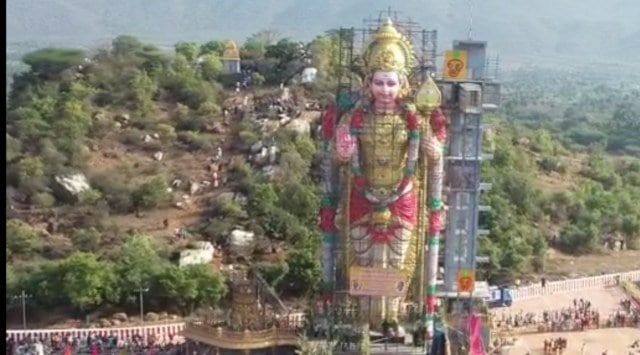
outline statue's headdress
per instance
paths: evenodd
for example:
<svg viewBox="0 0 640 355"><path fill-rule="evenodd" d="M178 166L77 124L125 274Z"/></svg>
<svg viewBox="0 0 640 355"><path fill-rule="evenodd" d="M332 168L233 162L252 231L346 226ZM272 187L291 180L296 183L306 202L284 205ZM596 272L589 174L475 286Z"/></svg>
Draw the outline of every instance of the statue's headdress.
<svg viewBox="0 0 640 355"><path fill-rule="evenodd" d="M369 75L378 70L389 71L395 71L408 76L410 69L415 66L416 60L413 48L409 40L394 27L390 19L387 19L385 23L374 33L363 55L366 72Z"/></svg>

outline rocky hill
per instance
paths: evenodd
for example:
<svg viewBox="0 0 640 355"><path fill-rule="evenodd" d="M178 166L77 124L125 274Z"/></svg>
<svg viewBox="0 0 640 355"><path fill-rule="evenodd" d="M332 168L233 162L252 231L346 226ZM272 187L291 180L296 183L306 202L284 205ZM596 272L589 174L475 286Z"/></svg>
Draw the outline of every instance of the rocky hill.
<svg viewBox="0 0 640 355"><path fill-rule="evenodd" d="M286 91L278 85L291 76L287 69L300 60L298 45L287 42L269 45L261 56L243 64L254 69L238 92L234 78L222 72L219 43L184 45L171 54L127 36L116 38L109 50L87 53L73 49L43 49L23 57L30 70L17 77L7 107L6 138L7 300L23 289L33 296L32 305L52 315L55 308L80 313L135 309L137 292L145 292L147 310L190 314L194 309L221 306L226 291L224 277L233 264L255 263L278 292L291 298L315 294L320 280L318 215L320 196L317 168L318 145L314 133L320 107L336 83L326 74L309 86L288 82ZM482 178L495 186L484 198L493 211L481 217L481 224L492 233L480 241L480 251L491 259L480 275L494 282L509 282L515 278L558 277L579 273L595 273L640 267L637 250L640 238L640 142L638 138L640 93L635 82L600 82L582 73L559 71L518 71L506 78L504 109L486 121L494 126L487 138L487 151L493 151L496 159L485 165ZM208 242L215 247L204 264L178 267L181 250L210 250L201 243ZM314 52L314 61L329 63L322 73L336 73L328 60L335 37L317 41L330 44Z"/></svg>

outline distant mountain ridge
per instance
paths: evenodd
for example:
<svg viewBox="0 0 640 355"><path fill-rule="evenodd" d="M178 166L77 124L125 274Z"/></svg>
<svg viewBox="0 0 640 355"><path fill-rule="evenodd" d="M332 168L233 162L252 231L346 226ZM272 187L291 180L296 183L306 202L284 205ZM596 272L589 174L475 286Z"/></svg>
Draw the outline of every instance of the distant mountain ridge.
<svg viewBox="0 0 640 355"><path fill-rule="evenodd" d="M7 38L9 42L31 41L98 45L120 34L131 34L152 42L169 45L181 40L207 41L213 39L231 38L241 42L251 34L264 29L275 29L284 36L309 40L329 29L344 26L362 27L364 17L373 16L390 5L389 0L328 0L311 2L298 0L109 0L7 0ZM506 61L542 58L566 57L576 61L603 60L635 63L640 56L640 0L536 0L475 0L473 12L473 38L489 41L491 53L499 53ZM425 28L439 30L439 48L448 47L452 39L466 37L469 20L468 0L404 0L392 7L403 15L408 15Z"/></svg>

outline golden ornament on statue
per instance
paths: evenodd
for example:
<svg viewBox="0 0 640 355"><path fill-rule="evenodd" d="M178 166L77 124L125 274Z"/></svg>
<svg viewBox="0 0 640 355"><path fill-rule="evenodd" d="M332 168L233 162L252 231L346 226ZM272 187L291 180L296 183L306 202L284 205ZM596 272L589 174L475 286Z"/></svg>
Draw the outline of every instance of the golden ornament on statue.
<svg viewBox="0 0 640 355"><path fill-rule="evenodd" d="M438 87L432 78L430 76L421 86L416 95L416 100L415 100L418 111L428 117L434 109L441 105L441 93Z"/></svg>
<svg viewBox="0 0 640 355"><path fill-rule="evenodd" d="M373 221L374 225L382 227L388 226L391 223L392 217L391 211L389 209L385 209L383 210L374 212L373 215Z"/></svg>
<svg viewBox="0 0 640 355"><path fill-rule="evenodd" d="M409 70L416 65L416 61L414 52L410 43L407 38L395 29L390 19L389 18L373 36L363 56L368 73L369 74L379 70L384 71L393 71L407 75Z"/></svg>

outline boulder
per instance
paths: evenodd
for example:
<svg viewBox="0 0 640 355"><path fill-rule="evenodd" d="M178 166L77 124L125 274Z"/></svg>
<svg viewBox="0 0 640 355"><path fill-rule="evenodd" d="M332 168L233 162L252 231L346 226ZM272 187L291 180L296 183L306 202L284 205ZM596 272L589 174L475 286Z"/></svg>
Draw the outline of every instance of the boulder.
<svg viewBox="0 0 640 355"><path fill-rule="evenodd" d="M255 242L255 234L254 232L237 229L235 229L230 233L229 240L229 247L231 252L238 255L247 256L252 254L254 248Z"/></svg>
<svg viewBox="0 0 640 355"><path fill-rule="evenodd" d="M259 141L257 142L251 146L250 151L253 154L259 153L262 149L264 145L264 143L263 141Z"/></svg>
<svg viewBox="0 0 640 355"><path fill-rule="evenodd" d="M117 114L114 118L116 122L122 123L126 123L130 121L130 115L127 113L119 113L121 114Z"/></svg>
<svg viewBox="0 0 640 355"><path fill-rule="evenodd" d="M55 187L54 191L61 199L75 201L79 194L90 189L91 187L87 178L84 174L78 173L77 174L62 176L55 176Z"/></svg>
<svg viewBox="0 0 640 355"><path fill-rule="evenodd" d="M201 186L199 183L195 182L191 182L190 185L189 189L190 191L190 195L195 195L199 191Z"/></svg>
<svg viewBox="0 0 640 355"><path fill-rule="evenodd" d="M311 127L309 122L303 119L298 118L290 121L285 127L287 130L292 131L299 134L305 134L309 135L311 131Z"/></svg>
<svg viewBox="0 0 640 355"><path fill-rule="evenodd" d="M241 205L246 205L247 201L247 197L244 195L240 193L234 192L223 192L219 194L214 198L217 202L224 203L230 203L235 202Z"/></svg>
<svg viewBox="0 0 640 355"><path fill-rule="evenodd" d="M267 165L261 169L261 173L263 177L267 179L271 179L277 174L280 169L280 167L276 165Z"/></svg>
<svg viewBox="0 0 640 355"><path fill-rule="evenodd" d="M145 321L150 322L157 322L160 318L158 314L153 312L150 312L146 314L144 318L145 318Z"/></svg>
<svg viewBox="0 0 640 355"><path fill-rule="evenodd" d="M120 313L116 313L111 317L115 320L117 320L121 322L126 322L128 321L128 317L126 313L122 312L118 312Z"/></svg>

